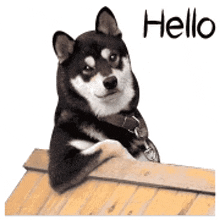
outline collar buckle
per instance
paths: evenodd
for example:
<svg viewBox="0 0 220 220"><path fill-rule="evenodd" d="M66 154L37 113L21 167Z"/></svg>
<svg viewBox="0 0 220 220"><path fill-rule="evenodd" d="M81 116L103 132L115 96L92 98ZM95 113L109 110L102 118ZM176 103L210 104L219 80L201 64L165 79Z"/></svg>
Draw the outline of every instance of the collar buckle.
<svg viewBox="0 0 220 220"><path fill-rule="evenodd" d="M140 127L140 121L134 116L131 117L137 122L137 126L132 129L134 130L128 129L129 133L130 132L134 134L135 134L135 136L139 139L143 139L144 137L141 132Z"/></svg>
<svg viewBox="0 0 220 220"><path fill-rule="evenodd" d="M131 118L132 118L137 122L137 126L132 129L134 130L128 129L129 133L130 132L136 135L137 138L140 138L140 132L139 134L140 129L139 128L140 122L135 116L131 116ZM125 119L126 122L127 118L127 116Z"/></svg>

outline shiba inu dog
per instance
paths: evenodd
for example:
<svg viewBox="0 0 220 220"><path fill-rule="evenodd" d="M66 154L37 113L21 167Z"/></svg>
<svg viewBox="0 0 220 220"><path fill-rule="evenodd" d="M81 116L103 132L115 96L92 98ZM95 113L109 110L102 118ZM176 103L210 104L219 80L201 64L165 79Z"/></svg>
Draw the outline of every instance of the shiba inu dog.
<svg viewBox="0 0 220 220"><path fill-rule="evenodd" d="M84 33L74 40L70 36L63 32L59 31L54 34L53 41L54 49L59 61L57 75L57 87L59 99L55 114L55 125L52 136L50 146L50 151L49 174L51 186L57 191L61 193L71 187L79 183L93 170L103 162L114 157L129 158L132 160L148 160L156 162L160 162L158 151L148 137L148 131L145 123L137 108L139 97L139 89L137 81L132 71L128 52L115 18L112 12L106 6L99 11L96 20L96 27L94 31Z"/></svg>

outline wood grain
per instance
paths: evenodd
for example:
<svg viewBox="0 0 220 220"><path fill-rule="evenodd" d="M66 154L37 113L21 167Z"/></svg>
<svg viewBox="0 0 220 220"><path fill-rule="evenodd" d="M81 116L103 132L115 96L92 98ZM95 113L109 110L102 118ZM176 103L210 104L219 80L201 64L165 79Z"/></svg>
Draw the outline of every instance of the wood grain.
<svg viewBox="0 0 220 220"><path fill-rule="evenodd" d="M177 166L146 162L134 161L118 158L111 159L94 170L84 182L62 194L58 194L50 188L48 173L47 173L49 158L48 151L36 149L28 159L24 166L28 170L5 204L5 214L8 215L104 215L215 215L215 172L211 170L200 169L191 167Z"/></svg>
<svg viewBox="0 0 220 220"><path fill-rule="evenodd" d="M72 194L74 190L70 190L65 193L61 194L61 195L52 190L52 192L49 197L48 199L42 208L38 213L38 215L58 215L61 210L67 202L69 198Z"/></svg>
<svg viewBox="0 0 220 220"><path fill-rule="evenodd" d="M112 180L122 182L132 183L146 186L150 186L168 188L179 190L193 191L207 193L215 195L215 171L211 170L180 166L161 164L148 162L132 161L125 159L115 158L108 161L100 166L88 175L89 177L107 180ZM37 170L47 172L48 165L49 159L47 150L40 150L36 149L24 165L26 169Z"/></svg>
<svg viewBox="0 0 220 220"><path fill-rule="evenodd" d="M37 185L31 192L28 197L25 201L21 207L21 210L19 211L19 215L36 215L49 197L49 195L52 191L51 186L50 188L48 174L44 174L42 178Z"/></svg>
<svg viewBox="0 0 220 220"><path fill-rule="evenodd" d="M173 190L167 190L161 189L153 199L146 209L142 214L143 215L178 215L181 211L187 209L189 203L190 205L196 197L198 195L194 193L184 192Z"/></svg>
<svg viewBox="0 0 220 220"><path fill-rule="evenodd" d="M130 199L127 204L124 208L120 214L123 215L140 215L149 204L151 200L156 194L158 190L157 188L139 186L137 190Z"/></svg>
<svg viewBox="0 0 220 220"><path fill-rule="evenodd" d="M208 195L200 194L195 201L189 210L186 214L187 215L215 215L215 197L213 196Z"/></svg>
<svg viewBox="0 0 220 220"><path fill-rule="evenodd" d="M113 193L119 184L119 183L114 182L102 181L101 182L92 195L88 201L81 210L79 214L82 215L97 215L102 207L109 199L109 198Z"/></svg>
<svg viewBox="0 0 220 220"><path fill-rule="evenodd" d="M77 187L76 190L75 189L70 197L69 197L67 202L61 210L59 214L60 215L79 215L79 213L82 208L93 194L93 193L96 189L101 183L100 181L96 180L87 180L87 181Z"/></svg>
<svg viewBox="0 0 220 220"><path fill-rule="evenodd" d="M135 185L120 183L113 193L109 198L105 205L102 208L98 214L101 215L119 215L125 205L126 205L130 198L137 189L138 187Z"/></svg>
<svg viewBox="0 0 220 220"><path fill-rule="evenodd" d="M38 172L34 172L28 171L24 176L20 182L6 202L5 207L5 215L17 215L19 212L21 208L21 207L25 201L29 196L31 192L36 186L43 176L43 173Z"/></svg>
<svg viewBox="0 0 220 220"><path fill-rule="evenodd" d="M49 159L49 155L48 150L40 149L34 149L33 153L30 156L26 162L25 161L24 167L29 170L35 170L39 171L46 172L48 171Z"/></svg>

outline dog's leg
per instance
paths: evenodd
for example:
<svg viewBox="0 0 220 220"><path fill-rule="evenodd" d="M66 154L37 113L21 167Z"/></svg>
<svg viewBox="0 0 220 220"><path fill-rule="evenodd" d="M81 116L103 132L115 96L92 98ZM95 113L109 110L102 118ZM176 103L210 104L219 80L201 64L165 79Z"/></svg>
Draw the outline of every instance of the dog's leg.
<svg viewBox="0 0 220 220"><path fill-rule="evenodd" d="M77 149L69 146L69 153L65 155L61 155L57 157L56 161L52 158L49 168L50 182L52 186L56 191L61 193L65 191L69 188L80 183L88 174L98 166L105 161L114 157L118 157L127 158L135 160L128 152L118 141L110 140L104 140L106 141L99 142L95 144L91 143L91 147L81 151L76 154ZM88 147L88 142L85 141L87 145Z"/></svg>

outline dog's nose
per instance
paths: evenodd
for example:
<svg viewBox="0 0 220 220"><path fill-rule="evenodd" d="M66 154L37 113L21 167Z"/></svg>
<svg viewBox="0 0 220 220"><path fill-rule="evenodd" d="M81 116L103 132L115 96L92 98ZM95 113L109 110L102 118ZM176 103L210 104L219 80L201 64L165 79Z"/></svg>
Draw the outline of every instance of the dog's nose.
<svg viewBox="0 0 220 220"><path fill-rule="evenodd" d="M115 76L111 76L111 77L106 78L103 82L105 88L109 90L112 89L116 88L117 84L117 78Z"/></svg>

